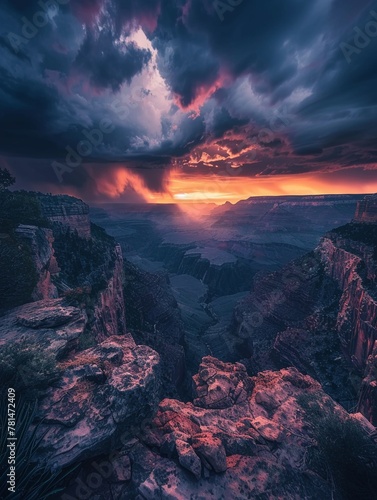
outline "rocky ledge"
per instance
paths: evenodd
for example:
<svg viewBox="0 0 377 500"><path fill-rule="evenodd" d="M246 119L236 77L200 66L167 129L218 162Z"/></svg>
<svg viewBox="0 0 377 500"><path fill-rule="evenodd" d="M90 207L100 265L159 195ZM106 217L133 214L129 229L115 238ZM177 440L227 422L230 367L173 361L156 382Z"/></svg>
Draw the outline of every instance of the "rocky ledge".
<svg viewBox="0 0 377 500"><path fill-rule="evenodd" d="M37 433L42 440L37 454L40 460L56 466L65 466L110 450L122 433L130 427L138 424L140 417L146 417L154 411L160 398L159 391L159 355L147 346L135 346L131 339L124 336L114 336L101 343L97 347L85 350L60 363L62 374L58 381L44 393L39 405L37 418L40 422L37 428Z"/></svg>
<svg viewBox="0 0 377 500"><path fill-rule="evenodd" d="M353 432L360 434L375 452L375 446L369 434L374 429L361 414L351 416L324 393L319 383L292 368L274 372L268 371L250 378L242 364L224 363L212 357L204 357L194 381L196 396L193 402L186 403L172 399L164 399L159 405L157 413L152 420L144 420L134 438L126 443L115 460L102 456L103 463L112 463L117 479L110 479L98 488L88 487L89 470L69 486L65 494L77 494L78 486L84 484L89 493L99 499L112 498L135 498L147 500L184 498L193 500L204 499L252 498L334 499L334 485L327 475L328 471L314 466L308 458L318 445L311 418L332 418L339 430L350 424ZM124 463L123 474L119 475L119 455ZM100 463L96 461L91 463L90 467Z"/></svg>
<svg viewBox="0 0 377 500"><path fill-rule="evenodd" d="M50 299L30 303L16 308L10 311L1 318L0 331L0 347L10 347L27 342L30 346L37 345L39 350L50 353L57 360L61 358L78 345L79 338L84 332L87 319L80 309L75 307L67 306L62 299Z"/></svg>

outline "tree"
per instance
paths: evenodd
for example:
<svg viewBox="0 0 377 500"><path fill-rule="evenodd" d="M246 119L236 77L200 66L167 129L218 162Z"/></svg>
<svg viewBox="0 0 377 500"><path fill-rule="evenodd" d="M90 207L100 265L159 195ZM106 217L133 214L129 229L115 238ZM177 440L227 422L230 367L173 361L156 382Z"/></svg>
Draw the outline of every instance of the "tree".
<svg viewBox="0 0 377 500"><path fill-rule="evenodd" d="M15 179L10 173L7 169L4 169L0 168L0 191L2 191L15 183Z"/></svg>

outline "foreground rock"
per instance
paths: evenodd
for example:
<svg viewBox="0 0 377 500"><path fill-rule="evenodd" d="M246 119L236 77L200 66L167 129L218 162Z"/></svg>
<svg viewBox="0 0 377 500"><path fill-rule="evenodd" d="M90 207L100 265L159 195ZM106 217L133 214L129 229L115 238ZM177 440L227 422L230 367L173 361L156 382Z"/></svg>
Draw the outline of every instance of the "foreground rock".
<svg viewBox="0 0 377 500"><path fill-rule="evenodd" d="M367 434L375 430L361 414L352 418L323 392L319 383L292 368L274 372L264 372L250 379L240 364L223 363L211 357L205 357L194 380L197 397L192 404L166 398L160 403L156 416L151 420L143 421L135 438L127 442L120 451L120 456L129 458L131 467L123 481L102 481L98 488L90 484L90 478L98 463L113 463L110 453L89 464L80 478L73 481L65 493L72 496L81 491L79 486L85 485L87 493L100 500L107 498L137 498L141 500L170 499L249 499L253 498L325 499L334 498L334 486L326 471L323 475L308 458L317 446L316 437L312 427L312 415L320 419L329 414L341 430L346 422L352 422L352 429L363 435L373 450L375 446ZM216 399L216 392L228 393L229 398ZM233 396L239 387L243 396L237 399Z"/></svg>
<svg viewBox="0 0 377 500"><path fill-rule="evenodd" d="M57 359L61 358L78 345L79 338L84 332L87 320L85 315L78 307L67 306L63 299L49 299L35 302L18 307L12 310L7 314L1 318L0 331L0 347L10 347L27 342L30 345L37 345L39 349L50 353Z"/></svg>
<svg viewBox="0 0 377 500"><path fill-rule="evenodd" d="M204 384L207 389L207 397L202 396L193 403L187 403L166 399L160 403L156 417L141 436L141 442L133 448L130 454L134 472L133 481L142 481L135 489L146 500L184 498L190 499L247 498L291 498L304 499L332 498L331 485L310 468L306 460L308 452L315 444L301 400L312 397L319 403L319 411L325 412L328 407L341 421L349 419L348 414L325 394L318 383L294 369L284 369L278 372L265 372L251 378L237 365L222 363L210 357L205 357L202 362L199 373L194 379L197 393L204 394ZM214 404L214 394L227 391L230 395L225 404ZM234 388L241 385L244 396L236 400L233 395ZM359 415L365 426L369 424Z"/></svg>
<svg viewBox="0 0 377 500"><path fill-rule="evenodd" d="M84 350L59 365L63 372L60 379L44 393L39 405L37 419L41 421L37 433L42 439L38 454L39 460L59 466L65 466L87 458L111 448L117 441L122 432L139 423L140 414L145 417L152 413L159 401L159 355L147 346L137 346L126 336L110 337L95 348Z"/></svg>

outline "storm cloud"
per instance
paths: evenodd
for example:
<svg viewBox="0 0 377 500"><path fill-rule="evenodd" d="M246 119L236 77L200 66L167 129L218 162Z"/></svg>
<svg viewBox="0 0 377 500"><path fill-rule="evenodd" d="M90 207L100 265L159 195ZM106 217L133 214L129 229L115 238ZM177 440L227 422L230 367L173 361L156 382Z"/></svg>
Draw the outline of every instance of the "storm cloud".
<svg viewBox="0 0 377 500"><path fill-rule="evenodd" d="M40 163L46 185L53 183L54 169L45 167L56 162L65 167L64 182L74 190L93 188L93 171L99 177L122 165L139 175L147 189L158 192L166 188L166 172L178 167L187 175L241 175L246 177L338 172L346 178L355 172L369 179L374 175L377 158L377 4L366 0L289 0L245 1L215 0L42 0L38 1L6 0L0 8L0 155L13 171L22 175L25 187L36 171L26 169L29 162ZM72 167L72 151L81 170Z"/></svg>

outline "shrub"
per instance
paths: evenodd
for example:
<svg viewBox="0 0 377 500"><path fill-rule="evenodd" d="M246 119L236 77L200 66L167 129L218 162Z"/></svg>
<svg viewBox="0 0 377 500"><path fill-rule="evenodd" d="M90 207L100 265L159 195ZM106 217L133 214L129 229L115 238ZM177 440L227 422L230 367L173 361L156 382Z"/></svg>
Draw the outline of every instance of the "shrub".
<svg viewBox="0 0 377 500"><path fill-rule="evenodd" d="M9 236L0 239L0 307L5 309L15 307L30 301L32 293L38 281L38 275L28 247L22 244L15 237Z"/></svg>
<svg viewBox="0 0 377 500"><path fill-rule="evenodd" d="M0 232L10 233L14 229L20 224L32 225L44 227L49 227L49 222L42 216L41 206L36 193L23 191L15 191L13 192L5 190L7 191L0 191Z"/></svg>
<svg viewBox="0 0 377 500"><path fill-rule="evenodd" d="M86 305L90 296L92 290L90 286L85 286L83 287L77 287L73 289L69 290L64 293L64 297L69 305L73 305L77 306Z"/></svg>
<svg viewBox="0 0 377 500"><path fill-rule="evenodd" d="M7 169L0 168L0 191L2 191L15 183L15 179L10 173Z"/></svg>
<svg viewBox="0 0 377 500"><path fill-rule="evenodd" d="M339 498L350 500L361 499L366 500L376 498L377 484L377 446L360 425L350 417L344 418L337 414L328 399L324 406L320 404L318 400L309 393L301 397L298 402L304 410L317 445L311 449L307 459L309 467L326 479L330 479L334 483L335 492Z"/></svg>
<svg viewBox="0 0 377 500"><path fill-rule="evenodd" d="M9 473L7 440L8 436L7 427L7 405L1 405L0 416L0 498L5 498L9 497L15 500L44 500L50 498L57 498L56 495L64 489L63 482L66 476L72 472L73 467L65 473L58 471L53 472L47 466L43 466L33 462L33 457L38 448L42 438L37 439L38 426L31 432L31 425L34 419L37 404L36 401L30 402L16 398L16 435L17 439L16 446L16 493L8 494L7 474ZM6 400L7 396L6 392L0 395L2 402Z"/></svg>
<svg viewBox="0 0 377 500"><path fill-rule="evenodd" d="M98 345L98 343L93 335L90 330L87 329L81 334L79 338L78 351L83 351L90 348L94 347Z"/></svg>
<svg viewBox="0 0 377 500"><path fill-rule="evenodd" d="M27 393L29 397L34 397L39 390L49 385L57 378L58 372L55 358L53 354L41 349L36 343L31 343L25 337L19 342L0 347L0 378L2 385L8 384L15 388L18 392Z"/></svg>
<svg viewBox="0 0 377 500"><path fill-rule="evenodd" d="M106 232L93 224L91 225L92 237L88 240L81 238L75 233L55 223L53 230L55 239L54 244L55 254L61 271L60 275L67 283L71 287L79 288L91 286L91 296L95 295L106 287L107 281L111 274L115 263L115 242L113 238L106 234Z"/></svg>

